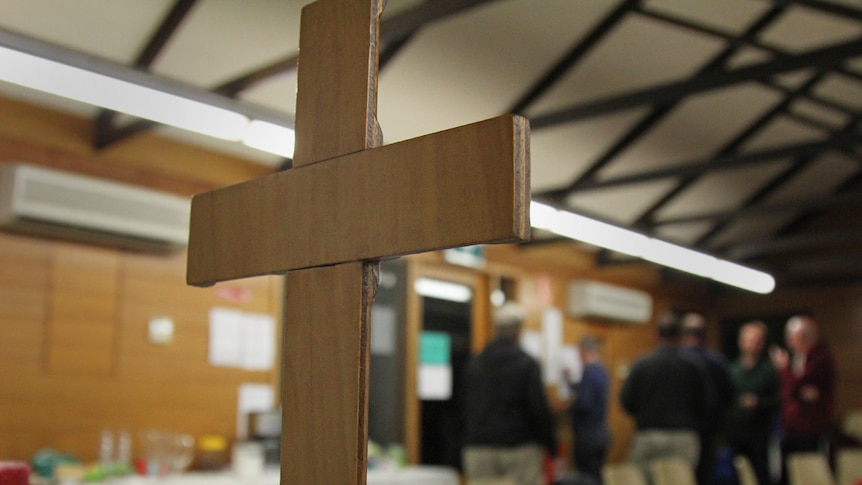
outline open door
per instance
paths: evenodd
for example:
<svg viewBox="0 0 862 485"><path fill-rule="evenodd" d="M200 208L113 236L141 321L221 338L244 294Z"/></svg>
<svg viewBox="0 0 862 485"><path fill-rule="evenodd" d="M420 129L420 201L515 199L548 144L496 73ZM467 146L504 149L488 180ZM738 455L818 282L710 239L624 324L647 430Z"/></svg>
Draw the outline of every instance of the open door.
<svg viewBox="0 0 862 485"><path fill-rule="evenodd" d="M460 470L463 427L463 414L461 402L463 373L470 358L487 341L489 325L488 321L489 301L487 276L472 270L448 266L436 266L418 263L412 266L409 276L406 374L407 378L405 406L405 433L408 459L411 463L448 466Z"/></svg>

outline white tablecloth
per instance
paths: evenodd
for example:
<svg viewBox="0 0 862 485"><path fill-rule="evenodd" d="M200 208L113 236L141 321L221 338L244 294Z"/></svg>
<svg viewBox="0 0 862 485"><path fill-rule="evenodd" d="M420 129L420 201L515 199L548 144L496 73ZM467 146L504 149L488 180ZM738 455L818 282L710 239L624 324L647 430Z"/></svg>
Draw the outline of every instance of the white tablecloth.
<svg viewBox="0 0 862 485"><path fill-rule="evenodd" d="M267 469L261 477L243 478L229 471L221 472L193 472L161 478L129 477L114 480L111 484L122 485L280 485L280 473L278 469ZM393 470L369 470L367 476L367 485L459 485L459 475L454 469L443 467L428 467L420 466Z"/></svg>

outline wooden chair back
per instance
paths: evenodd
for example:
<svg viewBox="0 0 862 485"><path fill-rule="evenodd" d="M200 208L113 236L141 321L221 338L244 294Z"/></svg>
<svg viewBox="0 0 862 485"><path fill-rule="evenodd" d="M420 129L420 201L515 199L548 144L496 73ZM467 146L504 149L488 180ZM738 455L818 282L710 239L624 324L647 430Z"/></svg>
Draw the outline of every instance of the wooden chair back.
<svg viewBox="0 0 862 485"><path fill-rule="evenodd" d="M791 454L788 458L787 468L789 481L789 485L836 485L835 481L826 458L824 454L813 452Z"/></svg>
<svg viewBox="0 0 862 485"><path fill-rule="evenodd" d="M670 457L656 460L650 463L652 482L655 485L697 485L694 471L691 465L686 461L681 458L674 457Z"/></svg>
<svg viewBox="0 0 862 485"><path fill-rule="evenodd" d="M734 466L737 472L740 485L760 485L756 476L750 460L746 457L738 454L734 459Z"/></svg>
<svg viewBox="0 0 862 485"><path fill-rule="evenodd" d="M602 474L604 485L648 485L646 477L641 468L634 464L630 463L617 463L613 464L606 464L602 470Z"/></svg>

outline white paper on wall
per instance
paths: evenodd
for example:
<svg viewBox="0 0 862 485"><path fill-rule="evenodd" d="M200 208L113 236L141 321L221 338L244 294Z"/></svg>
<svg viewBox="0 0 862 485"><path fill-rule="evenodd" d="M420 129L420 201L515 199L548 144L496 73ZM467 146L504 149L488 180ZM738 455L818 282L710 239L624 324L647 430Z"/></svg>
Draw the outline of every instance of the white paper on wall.
<svg viewBox="0 0 862 485"><path fill-rule="evenodd" d="M580 353L578 347L570 345L562 346L561 355L561 370L568 372L570 381L574 383L581 380L583 372L583 366L580 357ZM561 373L559 382L557 383L558 391L558 396L560 399L567 400L573 397L571 394L569 386L564 373Z"/></svg>
<svg viewBox="0 0 862 485"><path fill-rule="evenodd" d="M275 341L275 323L273 317L267 314L251 313L231 309L219 308L214 308L210 311L209 320L209 344L208 355L209 363L214 366L233 367L256 371L267 371L273 368L276 350Z"/></svg>
<svg viewBox="0 0 862 485"><path fill-rule="evenodd" d="M274 340L275 330L274 320L271 315L263 314L242 313L241 318L241 330L242 346L240 350L240 367L247 370L266 371L273 369L275 354L275 344Z"/></svg>
<svg viewBox="0 0 862 485"><path fill-rule="evenodd" d="M447 400L451 398L452 394L452 367L449 365L431 364L423 364L418 367L418 395L421 400Z"/></svg>
<svg viewBox="0 0 862 485"><path fill-rule="evenodd" d="M244 383L239 386L238 394L237 419L237 437L240 439L246 439L248 435L247 425L248 421L247 414L255 412L269 411L273 409L275 401L274 398L274 391L271 385L256 383Z"/></svg>
<svg viewBox="0 0 862 485"><path fill-rule="evenodd" d="M396 310L391 306L380 304L376 304L372 307L371 316L371 335L370 350L373 355L394 355L396 348Z"/></svg>
<svg viewBox="0 0 862 485"><path fill-rule="evenodd" d="M544 310L542 317L542 331L544 351L543 372L543 380L546 385L550 385L559 384L562 376L562 361L563 335L563 315L562 311L556 308L551 307Z"/></svg>
<svg viewBox="0 0 862 485"><path fill-rule="evenodd" d="M214 308L210 310L209 321L209 348L208 357L211 365L233 367L239 366L240 362L241 317L239 311L221 308Z"/></svg>

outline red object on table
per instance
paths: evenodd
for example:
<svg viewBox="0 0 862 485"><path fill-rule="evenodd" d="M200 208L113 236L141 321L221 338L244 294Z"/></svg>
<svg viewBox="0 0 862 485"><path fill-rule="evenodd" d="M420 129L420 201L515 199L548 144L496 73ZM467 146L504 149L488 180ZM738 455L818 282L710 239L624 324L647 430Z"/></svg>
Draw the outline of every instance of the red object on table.
<svg viewBox="0 0 862 485"><path fill-rule="evenodd" d="M0 461L0 485L29 485L30 469L29 465L23 462L9 461Z"/></svg>

